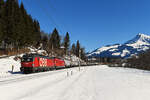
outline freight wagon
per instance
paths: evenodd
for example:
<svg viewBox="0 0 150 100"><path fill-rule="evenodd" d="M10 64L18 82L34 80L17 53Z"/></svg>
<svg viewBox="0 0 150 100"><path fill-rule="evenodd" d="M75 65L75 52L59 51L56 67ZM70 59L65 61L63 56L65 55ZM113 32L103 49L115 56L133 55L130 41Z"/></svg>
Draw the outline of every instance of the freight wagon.
<svg viewBox="0 0 150 100"><path fill-rule="evenodd" d="M21 69L20 67L21 72L26 73L32 73L36 72L47 71L56 69L65 68L65 64L64 60L60 59L61 58L51 57L45 56L34 54L27 54L23 55L23 56L21 60Z"/></svg>

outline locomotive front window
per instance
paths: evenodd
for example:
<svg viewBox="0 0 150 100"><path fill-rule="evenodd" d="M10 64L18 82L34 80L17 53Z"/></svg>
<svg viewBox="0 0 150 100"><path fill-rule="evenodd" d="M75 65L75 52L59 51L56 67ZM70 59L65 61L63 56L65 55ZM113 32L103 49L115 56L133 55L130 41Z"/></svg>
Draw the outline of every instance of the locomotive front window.
<svg viewBox="0 0 150 100"><path fill-rule="evenodd" d="M32 62L33 60L33 58L22 58L22 62Z"/></svg>

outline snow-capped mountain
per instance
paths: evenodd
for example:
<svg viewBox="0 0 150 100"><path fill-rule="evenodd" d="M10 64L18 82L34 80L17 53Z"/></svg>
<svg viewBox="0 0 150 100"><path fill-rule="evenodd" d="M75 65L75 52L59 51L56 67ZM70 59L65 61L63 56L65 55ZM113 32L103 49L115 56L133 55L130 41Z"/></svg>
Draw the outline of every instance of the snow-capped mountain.
<svg viewBox="0 0 150 100"><path fill-rule="evenodd" d="M138 34L132 39L128 41L123 44L118 44L110 45L99 48L95 50L90 53L87 54L88 57L117 57L126 58L131 56L134 55L138 54L147 50L150 49L150 36L140 33Z"/></svg>

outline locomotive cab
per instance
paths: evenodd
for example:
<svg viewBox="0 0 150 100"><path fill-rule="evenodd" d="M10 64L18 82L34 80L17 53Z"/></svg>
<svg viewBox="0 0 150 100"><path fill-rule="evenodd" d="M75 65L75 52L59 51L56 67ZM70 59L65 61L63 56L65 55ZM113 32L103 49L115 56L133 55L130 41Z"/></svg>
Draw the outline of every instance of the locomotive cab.
<svg viewBox="0 0 150 100"><path fill-rule="evenodd" d="M33 67L34 63L33 65L34 61L34 56L30 55L23 55L22 59L21 60L21 69L20 67L21 72L32 72L33 71Z"/></svg>

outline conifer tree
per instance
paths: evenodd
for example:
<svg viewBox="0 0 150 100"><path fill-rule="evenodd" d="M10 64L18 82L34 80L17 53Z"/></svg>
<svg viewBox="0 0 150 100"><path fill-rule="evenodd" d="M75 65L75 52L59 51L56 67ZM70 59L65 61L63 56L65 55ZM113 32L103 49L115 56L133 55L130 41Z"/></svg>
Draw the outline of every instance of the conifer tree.
<svg viewBox="0 0 150 100"><path fill-rule="evenodd" d="M86 60L86 57L85 48L82 47L81 50L80 54L81 52L81 58L82 60Z"/></svg>
<svg viewBox="0 0 150 100"><path fill-rule="evenodd" d="M59 34L56 28L55 28L52 33L50 37L49 44L51 49L56 50L54 49L59 49L60 47L60 43L61 39Z"/></svg>
<svg viewBox="0 0 150 100"><path fill-rule="evenodd" d="M41 35L39 22L36 20L34 20L34 35L33 33L34 37L34 42L36 43L41 40Z"/></svg>
<svg viewBox="0 0 150 100"><path fill-rule="evenodd" d="M17 27L21 28L17 31L20 33L19 38L19 42L20 40L19 45L20 46L22 46L20 47L25 46L26 42L27 37L26 39L27 33L27 20L26 22L27 18L27 13L22 2L21 1L20 9L21 13L20 20L20 24L18 24L19 26Z"/></svg>
<svg viewBox="0 0 150 100"><path fill-rule="evenodd" d="M19 46L19 42L22 42L20 41L19 41L20 35L23 30L21 28L21 23L22 25L21 20L21 11L19 7L18 1L16 0L14 0L13 5L13 9L14 9L13 13L12 17L13 15L13 23L12 21L13 26L12 33L12 37L11 37L13 41L10 41L13 43L13 47L18 48Z"/></svg>
<svg viewBox="0 0 150 100"><path fill-rule="evenodd" d="M68 32L67 32L65 37L64 38L64 42L63 43L65 51L65 55L68 51L70 46L70 37Z"/></svg>
<svg viewBox="0 0 150 100"><path fill-rule="evenodd" d="M11 44L12 38L11 40L13 29L12 31L13 27L13 18L12 14L14 10L13 7L13 0L6 0L6 2L4 7L5 9L4 10L3 23L4 21L3 25L4 23L3 30L4 28L3 34L5 34L4 37L5 44L7 44L7 46Z"/></svg>
<svg viewBox="0 0 150 100"><path fill-rule="evenodd" d="M76 44L76 56L79 57L80 55L80 51L81 53L80 48L81 50L80 46L79 39Z"/></svg>
<svg viewBox="0 0 150 100"><path fill-rule="evenodd" d="M76 53L76 47L74 43L73 42L71 49L71 53L75 55Z"/></svg>

